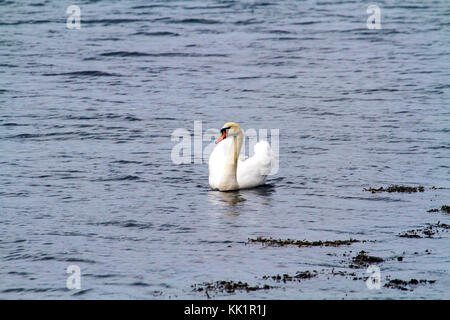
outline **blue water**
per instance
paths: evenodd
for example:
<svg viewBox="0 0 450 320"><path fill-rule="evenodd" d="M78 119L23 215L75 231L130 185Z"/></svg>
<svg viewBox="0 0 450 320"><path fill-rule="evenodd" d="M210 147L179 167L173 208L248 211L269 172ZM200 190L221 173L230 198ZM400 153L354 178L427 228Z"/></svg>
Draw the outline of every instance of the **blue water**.
<svg viewBox="0 0 450 320"><path fill-rule="evenodd" d="M449 73L450 61L450 7L448 1L375 1L381 9L381 30L369 30L366 26L368 4L358 1L104 1L0 1L0 299L61 299L206 299L205 293L193 291L192 285L222 280L243 281L257 286L269 285L277 288L249 292L211 293L214 298L317 299L450 299L450 276L449 235L444 230L430 238L401 238L397 234L438 222L450 224L450 214L426 212L450 203L450 107ZM268 177L266 188L227 193L209 190L207 162L176 165L171 161L172 133L180 127L193 133L194 121L202 121L203 131L220 128L227 121L237 122L245 129L279 129L279 172ZM362 250L387 260L379 265L382 288L369 291L364 280L332 275L332 269L367 277L366 268L350 269L351 258ZM257 236L306 240L374 240L340 247L268 247L246 241ZM319 272L317 277L297 283L279 283L262 277L307 270ZM363 188L393 185L424 186L426 191L410 194L364 192ZM390 279L436 279L434 284L416 285L411 292L382 287ZM66 8L73 3L81 7L81 30L66 28ZM81 267L81 290L68 290L66 286L68 265Z"/></svg>

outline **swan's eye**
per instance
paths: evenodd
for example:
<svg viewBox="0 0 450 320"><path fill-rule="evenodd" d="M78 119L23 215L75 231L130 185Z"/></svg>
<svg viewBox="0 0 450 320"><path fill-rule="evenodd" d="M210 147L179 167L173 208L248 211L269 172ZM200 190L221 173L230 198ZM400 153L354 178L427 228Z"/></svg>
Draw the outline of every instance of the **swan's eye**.
<svg viewBox="0 0 450 320"><path fill-rule="evenodd" d="M228 130L231 128L229 127L225 128L222 128L220 131L220 136L216 141L217 144L219 142L226 138L228 134Z"/></svg>
<svg viewBox="0 0 450 320"><path fill-rule="evenodd" d="M222 138L226 138L228 136L229 130L231 127L226 127L228 128L222 128L221 131L221 135L224 137Z"/></svg>
<svg viewBox="0 0 450 320"><path fill-rule="evenodd" d="M228 130L227 128L223 128L222 130L221 128L221 135L222 139L225 139L226 138L228 134Z"/></svg>

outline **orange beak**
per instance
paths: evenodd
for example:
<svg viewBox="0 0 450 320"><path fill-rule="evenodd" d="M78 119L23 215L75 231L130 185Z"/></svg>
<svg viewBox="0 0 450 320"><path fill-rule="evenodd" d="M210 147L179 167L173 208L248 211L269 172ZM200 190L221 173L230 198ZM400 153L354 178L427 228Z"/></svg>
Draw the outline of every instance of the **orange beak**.
<svg viewBox="0 0 450 320"><path fill-rule="evenodd" d="M220 137L215 141L216 144L220 142L221 141L226 138L226 130L221 130L221 134L222 133Z"/></svg>

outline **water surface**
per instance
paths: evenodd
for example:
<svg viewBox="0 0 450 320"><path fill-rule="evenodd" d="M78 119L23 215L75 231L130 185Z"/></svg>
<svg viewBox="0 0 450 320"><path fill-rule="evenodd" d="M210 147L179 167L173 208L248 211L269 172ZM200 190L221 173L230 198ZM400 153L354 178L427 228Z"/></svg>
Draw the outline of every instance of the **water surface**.
<svg viewBox="0 0 450 320"><path fill-rule="evenodd" d="M81 30L66 29L68 1L0 1L0 298L52 299L206 298L205 294L193 291L191 285L220 280L246 281L250 284L277 286L270 290L217 295L222 298L275 299L450 298L448 231L430 238L408 239L397 234L432 223L450 223L449 214L426 212L450 203L449 154L449 37L450 13L447 1L376 1L381 8L382 30L367 30L366 4L359 1L199 1L130 2L106 1L77 1L81 9ZM209 190L207 163L175 165L171 160L171 134L179 127L193 132L194 121L202 121L203 129L220 128L226 121L235 121L245 129L280 129L279 173L268 178L268 187L225 194ZM350 259L362 250L387 260L380 265L383 286L387 278L437 280L433 285L419 285L412 292L393 289L368 290L364 281L330 274L334 269L366 276L365 269L349 269ZM375 241L338 247L267 247L246 241L257 236L287 239L328 240L358 239ZM275 283L261 277L317 269L319 276L297 283ZM426 191L411 194L363 192L363 188L392 185L423 185ZM82 270L81 290L66 289L66 267L77 264Z"/></svg>

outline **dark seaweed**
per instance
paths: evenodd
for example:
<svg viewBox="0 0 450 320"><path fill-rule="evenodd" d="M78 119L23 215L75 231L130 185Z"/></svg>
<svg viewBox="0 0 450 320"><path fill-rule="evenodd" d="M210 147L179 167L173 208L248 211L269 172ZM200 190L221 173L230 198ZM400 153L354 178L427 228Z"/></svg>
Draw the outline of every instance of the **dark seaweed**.
<svg viewBox="0 0 450 320"><path fill-rule="evenodd" d="M408 238L432 238L437 234L443 231L444 230L450 229L450 225L443 223L437 222L439 223L433 224L428 224L428 226L422 228L414 229L409 230L398 235L399 237Z"/></svg>
<svg viewBox="0 0 450 320"><path fill-rule="evenodd" d="M283 274L282 276L278 275L272 276L263 276L264 281L265 280L270 279L274 280L278 282L282 282L286 283L288 281L296 281L300 282L301 280L308 279L315 277L319 274L318 273L315 269L313 272L307 271L302 272L298 272L294 275L292 276L288 274Z"/></svg>
<svg viewBox="0 0 450 320"><path fill-rule="evenodd" d="M429 280L421 279L423 280L412 279L408 281L406 281L399 279L392 279L394 280L389 280L384 286L384 287L402 290L403 291L413 291L414 287L420 284L425 284L427 283L432 284L436 282L436 280Z"/></svg>
<svg viewBox="0 0 450 320"><path fill-rule="evenodd" d="M362 189L365 191L369 191L373 193L382 192L386 192L390 193L395 192L409 193L422 192L425 190L423 186L414 187L398 185L392 185L386 188L382 187L376 188L371 187L367 189L366 188Z"/></svg>
<svg viewBox="0 0 450 320"><path fill-rule="evenodd" d="M237 291L245 291L247 292L261 290L267 290L273 288L268 285L261 286L263 287L257 286L250 286L248 283L239 281L238 282L230 281L217 281L215 282L205 283L192 286L193 290L200 292L204 291L208 296L208 291L216 292L220 292L233 293Z"/></svg>
<svg viewBox="0 0 450 320"><path fill-rule="evenodd" d="M379 257L367 255L365 251L360 251L357 256L353 257L352 260L353 264L350 265L350 268L357 268L366 267L372 264L384 262L384 259Z"/></svg>
<svg viewBox="0 0 450 320"><path fill-rule="evenodd" d="M441 211L445 213L450 213L450 206L446 205L443 205L440 209L434 208L436 209L431 209L426 212L428 212L432 213Z"/></svg>
<svg viewBox="0 0 450 320"><path fill-rule="evenodd" d="M300 247L308 247L321 246L336 247L342 245L352 245L350 244L362 241L350 238L349 240L320 241L322 240L312 242L304 240L282 239L277 239L258 237L255 239L249 238L248 241L250 243L255 242L259 242L264 245L273 246L283 246L290 245Z"/></svg>
<svg viewBox="0 0 450 320"><path fill-rule="evenodd" d="M441 207L441 211L446 213L450 213L450 206L446 205L444 205Z"/></svg>

